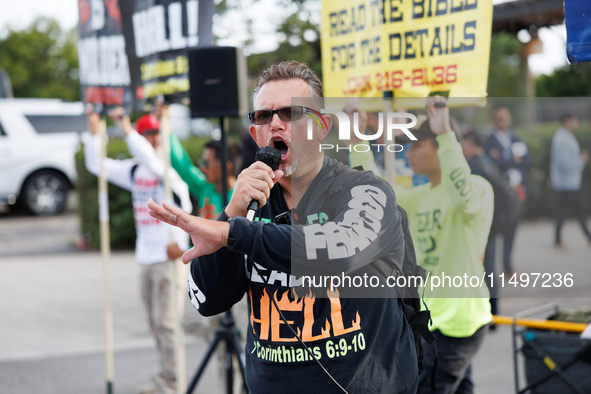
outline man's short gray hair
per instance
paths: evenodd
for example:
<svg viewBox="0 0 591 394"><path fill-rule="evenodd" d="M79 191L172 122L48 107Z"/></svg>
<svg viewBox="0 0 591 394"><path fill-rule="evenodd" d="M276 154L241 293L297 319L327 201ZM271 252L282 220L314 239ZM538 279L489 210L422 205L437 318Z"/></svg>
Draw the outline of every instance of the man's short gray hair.
<svg viewBox="0 0 591 394"><path fill-rule="evenodd" d="M324 97L322 87L322 83L312 70L305 64L294 61L285 61L274 64L264 70L258 78L257 84L254 90L252 98L254 103L258 93L264 84L268 82L275 81L295 79L299 79L304 81L310 86L310 96L320 99L318 100L313 100L313 104L310 104L317 109L324 108Z"/></svg>

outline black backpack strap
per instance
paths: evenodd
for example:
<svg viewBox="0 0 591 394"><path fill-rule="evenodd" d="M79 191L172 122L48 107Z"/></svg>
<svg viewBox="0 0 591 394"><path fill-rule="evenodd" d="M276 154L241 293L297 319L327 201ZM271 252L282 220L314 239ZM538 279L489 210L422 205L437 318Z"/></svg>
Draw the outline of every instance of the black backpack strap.
<svg viewBox="0 0 591 394"><path fill-rule="evenodd" d="M379 259L372 262L371 265L373 267L377 270L380 275L387 279L388 278L394 276L393 274L394 268L390 266L387 262L381 259Z"/></svg>
<svg viewBox="0 0 591 394"><path fill-rule="evenodd" d="M181 202L181 200L179 196L174 192L172 192L173 198L173 200L178 207L182 207Z"/></svg>
<svg viewBox="0 0 591 394"><path fill-rule="evenodd" d="M139 163L138 165L137 163L133 165L131 169L131 173L130 173L132 181L133 181L135 173L139 165Z"/></svg>
<svg viewBox="0 0 591 394"><path fill-rule="evenodd" d="M412 307L404 301L404 294L398 293L399 301L407 318L410 316L409 323L412 330L425 340L433 349L435 353L435 359L431 374L431 387L433 391L437 391L435 377L438 360L438 353L435 335L428 329L431 319L429 310L418 311L419 306ZM357 178L365 173L363 167L359 166L352 169L347 167L340 171L334 179L329 188L329 195L327 201L327 213L332 221L336 213L338 201L342 190L346 190L346 187ZM397 204L397 209L401 217L401 224L405 232L405 260L409 259L414 262L416 262L414 247L408 228L408 217L405 210ZM395 268L383 260L379 259L371 263L371 264L378 272L386 278L393 275ZM415 264L415 273L424 277L425 269ZM422 348L420 344L420 340L415 333L416 350L422 352ZM419 364L419 372L422 371L422 354L417 356ZM400 271L397 275L404 274Z"/></svg>
<svg viewBox="0 0 591 394"><path fill-rule="evenodd" d="M433 391L437 391L436 382L436 373L438 361L438 350L435 336L428 328L431 320L430 311L424 310L415 313L409 321L411 328L421 336L425 341L429 345L433 348L435 355L434 363L431 372L431 387ZM422 362L418 369L422 370Z"/></svg>
<svg viewBox="0 0 591 394"><path fill-rule="evenodd" d="M420 311L420 301L418 303L411 303L414 307L410 307L406 302L402 302L406 312L406 317L410 316L409 323L414 333L416 333L425 340L426 343L432 347L435 355L434 363L431 372L431 389L437 392L436 381L436 373L438 361L438 352L435 335L428 329L431 322L431 314L423 300L425 310ZM407 212L399 205L397 205L398 212L401 216L401 224L403 227L405 235L405 262L410 261L414 262L414 272L409 274L415 275L419 275L425 279L425 270L416 264L416 256L413 241L408 228L409 224ZM422 354L418 357L419 367L419 374L423 368L422 358ZM418 346L420 343L420 338L415 338L419 343L416 347L418 351L422 352L422 346ZM411 296L417 296L422 299L418 293Z"/></svg>
<svg viewBox="0 0 591 394"><path fill-rule="evenodd" d="M436 380L436 374L438 363L438 352L437 343L434 336L433 335L434 339L431 345L435 354L435 357L433 366L431 372L431 387L432 391L437 391Z"/></svg>

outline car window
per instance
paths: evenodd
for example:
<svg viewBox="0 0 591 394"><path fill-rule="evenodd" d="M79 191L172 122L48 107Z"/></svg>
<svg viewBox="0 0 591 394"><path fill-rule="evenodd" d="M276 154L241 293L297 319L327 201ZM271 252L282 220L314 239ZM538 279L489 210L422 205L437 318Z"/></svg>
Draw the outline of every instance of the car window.
<svg viewBox="0 0 591 394"><path fill-rule="evenodd" d="M87 131L87 126L86 117L82 115L24 115L36 131L41 134L67 132L71 132L73 131L78 132Z"/></svg>
<svg viewBox="0 0 591 394"><path fill-rule="evenodd" d="M0 137L4 136L6 135L3 129L1 122L0 123Z"/></svg>

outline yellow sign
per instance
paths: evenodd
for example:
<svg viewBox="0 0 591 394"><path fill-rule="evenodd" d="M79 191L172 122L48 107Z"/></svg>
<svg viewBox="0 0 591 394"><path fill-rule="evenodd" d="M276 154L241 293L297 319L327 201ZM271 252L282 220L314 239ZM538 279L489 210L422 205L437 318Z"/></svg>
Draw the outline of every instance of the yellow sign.
<svg viewBox="0 0 591 394"><path fill-rule="evenodd" d="M395 97L426 97L432 92L449 92L449 97L485 97L488 73L493 6L491 0L322 0L322 59L324 92L326 97L381 97L384 91L393 91Z"/></svg>

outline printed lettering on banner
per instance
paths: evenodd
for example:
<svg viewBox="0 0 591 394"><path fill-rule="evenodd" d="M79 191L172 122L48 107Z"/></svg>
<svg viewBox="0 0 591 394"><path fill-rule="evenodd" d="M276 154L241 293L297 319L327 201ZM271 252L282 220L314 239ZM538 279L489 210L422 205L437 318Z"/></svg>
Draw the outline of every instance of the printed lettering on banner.
<svg viewBox="0 0 591 394"><path fill-rule="evenodd" d="M324 92L326 97L381 97L384 91L394 91L395 97L426 97L432 92L449 91L450 97L485 97L488 72L493 4L488 0L345 0L322 0L322 57Z"/></svg>

